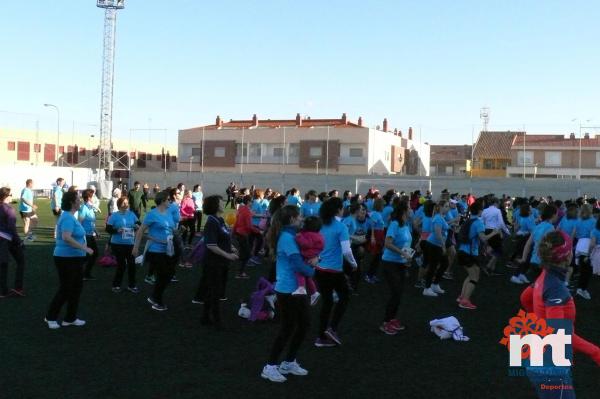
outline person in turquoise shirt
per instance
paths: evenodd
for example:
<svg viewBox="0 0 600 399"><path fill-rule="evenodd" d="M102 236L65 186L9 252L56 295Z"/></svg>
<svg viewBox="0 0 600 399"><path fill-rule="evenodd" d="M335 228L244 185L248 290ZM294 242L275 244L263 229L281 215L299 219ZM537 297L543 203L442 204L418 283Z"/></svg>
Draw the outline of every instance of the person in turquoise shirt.
<svg viewBox="0 0 600 399"><path fill-rule="evenodd" d="M576 228L578 221L578 216L579 210L576 204L569 204L567 208L566 214L561 220L558 225L558 229L562 231L568 235L571 239L575 239L575 234Z"/></svg>
<svg viewBox="0 0 600 399"><path fill-rule="evenodd" d="M193 186L193 190L192 197L194 202L195 208L195 212L196 232L201 232L202 221L203 215L202 211L203 197L202 187L198 184Z"/></svg>
<svg viewBox="0 0 600 399"><path fill-rule="evenodd" d="M121 292L121 286L125 270L127 270L129 283L127 290L135 294L140 293L136 283L136 267L134 258L132 254L135 238L135 233L140 224L136 214L129 209L129 201L127 197L121 197L116 201L119 211L111 214L106 224L106 231L111 234L110 238L111 250L117 261L117 266L112 285L112 290L116 293Z"/></svg>
<svg viewBox="0 0 600 399"><path fill-rule="evenodd" d="M433 216L431 220L431 233L427 239L427 245L425 248L425 256L428 260L428 265L427 272L425 276L425 287L423 291L423 296L428 296L435 297L446 292L438 285L447 266L446 245L445 245L449 227L448 223L444 220L449 208L449 203L445 200L440 200L434 207Z"/></svg>
<svg viewBox="0 0 600 399"><path fill-rule="evenodd" d="M300 249L295 240L295 236L300 223L300 217L298 207L294 205L286 205L275 214L269 233L270 247L276 249L276 282L274 287L277 297L277 302L282 315L279 333L272 346L269 358L261 373L262 378L275 382L283 382L287 380L283 374L305 375L309 372L302 368L297 361L297 354L308 330L310 317L309 310L309 303L307 295L291 295L298 288L296 273L300 273L307 277L314 276L313 265L305 263L300 253ZM288 347L287 355L283 362L279 365L279 357L287 345Z"/></svg>
<svg viewBox="0 0 600 399"><path fill-rule="evenodd" d="M370 232L369 243L367 247L371 255L371 262L365 276L365 282L374 284L378 282L377 272L380 264L385 238L385 223L383 219L382 213L385 203L383 199L377 198L374 202L372 210L369 215Z"/></svg>
<svg viewBox="0 0 600 399"><path fill-rule="evenodd" d="M25 188L22 189L20 197L19 209L23 222L24 235L28 241L34 241L35 239L33 232L37 226L38 218L36 213L37 207L34 203L33 183L33 179L27 179Z"/></svg>
<svg viewBox="0 0 600 399"><path fill-rule="evenodd" d="M83 285L83 270L87 255L93 254L93 250L86 245L86 237L85 230L75 216L81 205L81 200L77 192L67 192L61 198L61 207L62 213L57 222L56 230L57 234L56 243L53 255L60 282L59 288L51 302L45 320L50 330L68 326L84 326L86 322L77 318L78 307ZM61 309L66 302L67 311L62 323L59 326L58 317Z"/></svg>
<svg viewBox="0 0 600 399"><path fill-rule="evenodd" d="M518 277L521 282L528 285L531 281L525 276L531 264L533 270L534 278L532 281L535 281L541 272L540 266L541 262L538 251L542 239L548 232L553 231L557 213L557 208L553 205L547 205L544 209L540 217L541 221L536 227L528 240L523 251L523 255L519 261ZM511 277L511 282L515 282Z"/></svg>
<svg viewBox="0 0 600 399"><path fill-rule="evenodd" d="M576 295L588 300L590 300L591 296L588 290L589 283L593 273L590 257L591 241L592 233L598 225L596 220L593 216L593 207L589 204L583 204L580 210L580 217L575 228L575 236L578 242L577 247L575 248L583 247L582 251L576 249L575 254L578 258L580 269L580 274L577 286ZM585 242L588 242L587 247L586 246Z"/></svg>
<svg viewBox="0 0 600 399"><path fill-rule="evenodd" d="M287 197L287 204L292 205L299 207L301 206L302 202L301 198L300 197L300 191L296 188L291 188Z"/></svg>
<svg viewBox="0 0 600 399"><path fill-rule="evenodd" d="M314 190L310 190L306 195L306 199L302 205L300 209L301 215L304 219L310 216L318 216L321 203L317 201L317 192Z"/></svg>
<svg viewBox="0 0 600 399"><path fill-rule="evenodd" d="M78 214L78 219L85 231L87 246L93 250L93 254L88 254L84 274L84 280L95 280L91 272L98 257L98 248L96 240L97 235L96 228L96 214L94 210L94 206L92 201L94 192L90 189L85 189L82 196L83 203L80 207Z"/></svg>
<svg viewBox="0 0 600 399"><path fill-rule="evenodd" d="M382 266L383 277L390 289L390 296L386 304L383 321L379 328L384 333L388 335L395 335L400 331L406 329L397 317L398 310L401 300L407 268L410 264L414 251L411 247L412 239L411 231L408 225L408 203L402 202L391 215L391 221L385 237L385 248L383 252L381 264Z"/></svg>

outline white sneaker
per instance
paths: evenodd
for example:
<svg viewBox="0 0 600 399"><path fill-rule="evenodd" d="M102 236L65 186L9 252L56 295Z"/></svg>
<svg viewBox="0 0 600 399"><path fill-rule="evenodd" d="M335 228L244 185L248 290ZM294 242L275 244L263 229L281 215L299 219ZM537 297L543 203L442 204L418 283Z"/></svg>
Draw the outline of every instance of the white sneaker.
<svg viewBox="0 0 600 399"><path fill-rule="evenodd" d="M273 382L285 382L287 379L280 372L278 366L274 365L266 365L263 369L261 375L261 377L269 380Z"/></svg>
<svg viewBox="0 0 600 399"><path fill-rule="evenodd" d="M425 288L422 293L424 295L422 296L436 297L439 295L431 288Z"/></svg>
<svg viewBox="0 0 600 399"><path fill-rule="evenodd" d="M308 374L308 372L305 368L304 370L295 360L292 362L283 361L279 367L279 372L282 374L291 374L299 376L304 376Z"/></svg>
<svg viewBox="0 0 600 399"><path fill-rule="evenodd" d="M520 280L521 281L525 284L530 284L530 282L527 278L526 275L522 274L521 273L518 277Z"/></svg>
<svg viewBox="0 0 600 399"><path fill-rule="evenodd" d="M339 301L339 297L336 291L333 291L332 295L333 301L334 303L338 303Z"/></svg>
<svg viewBox="0 0 600 399"><path fill-rule="evenodd" d="M433 284L432 283L431 288L435 293L439 294L443 294L446 292L438 285L440 284Z"/></svg>
<svg viewBox="0 0 600 399"><path fill-rule="evenodd" d="M317 291L313 293L310 298L310 306L315 306L317 303L320 297L320 293Z"/></svg>
<svg viewBox="0 0 600 399"><path fill-rule="evenodd" d="M576 295L580 296L585 299L588 300L592 299L591 298L591 296L587 290L585 290L578 288L576 292Z"/></svg>
<svg viewBox="0 0 600 399"><path fill-rule="evenodd" d="M60 327L60 325L55 321L50 321L45 318L44 319L44 320L47 324L50 330L51 329L59 329Z"/></svg>
<svg viewBox="0 0 600 399"><path fill-rule="evenodd" d="M80 327L85 325L87 323L83 320L77 319L72 322L69 322L63 321L62 324L63 327L70 326L72 326L71 325Z"/></svg>
<svg viewBox="0 0 600 399"><path fill-rule="evenodd" d="M290 295L307 295L306 287L300 286Z"/></svg>
<svg viewBox="0 0 600 399"><path fill-rule="evenodd" d="M520 285L524 284L524 283L519 277L519 276L514 275L510 278L510 282Z"/></svg>
<svg viewBox="0 0 600 399"><path fill-rule="evenodd" d="M267 295L266 294L265 299L269 304L272 309L276 309L275 308L276 295Z"/></svg>

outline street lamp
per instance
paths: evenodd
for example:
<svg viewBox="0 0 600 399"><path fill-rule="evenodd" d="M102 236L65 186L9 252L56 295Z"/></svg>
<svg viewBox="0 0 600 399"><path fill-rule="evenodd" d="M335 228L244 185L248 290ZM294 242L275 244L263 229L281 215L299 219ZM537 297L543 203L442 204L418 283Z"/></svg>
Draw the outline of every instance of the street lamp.
<svg viewBox="0 0 600 399"><path fill-rule="evenodd" d="M315 160L316 168L316 175L320 174L319 173L319 160L317 160L319 159Z"/></svg>
<svg viewBox="0 0 600 399"><path fill-rule="evenodd" d="M56 165L59 166L59 155L60 135L60 112L59 107L53 104L45 103L44 106L46 107L50 107L55 109L57 113L57 138L56 147L55 151Z"/></svg>

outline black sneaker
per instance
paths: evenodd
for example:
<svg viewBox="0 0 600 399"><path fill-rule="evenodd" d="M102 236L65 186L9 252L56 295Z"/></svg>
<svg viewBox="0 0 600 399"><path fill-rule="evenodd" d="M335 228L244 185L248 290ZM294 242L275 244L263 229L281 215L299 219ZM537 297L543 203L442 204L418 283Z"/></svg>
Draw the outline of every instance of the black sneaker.
<svg viewBox="0 0 600 399"><path fill-rule="evenodd" d="M169 309L164 305L154 304L153 304L152 307L153 310L160 311L165 311Z"/></svg>
<svg viewBox="0 0 600 399"><path fill-rule="evenodd" d="M135 294L138 294L140 291L138 287L136 286L132 287L128 287L127 289L130 293L131 292Z"/></svg>

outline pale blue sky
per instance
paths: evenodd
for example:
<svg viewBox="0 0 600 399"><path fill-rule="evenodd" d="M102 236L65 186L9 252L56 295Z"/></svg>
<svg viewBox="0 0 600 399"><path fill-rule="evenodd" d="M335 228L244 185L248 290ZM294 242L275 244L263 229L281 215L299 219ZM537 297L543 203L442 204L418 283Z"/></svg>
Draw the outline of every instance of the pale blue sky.
<svg viewBox="0 0 600 399"><path fill-rule="evenodd" d="M260 1L128 0L118 17L114 112L115 136L128 136L129 128L168 128L173 142L176 130L213 122L217 113L226 119L250 118L254 112L261 118L293 118L297 112L316 117L339 117L344 111L352 121L361 115L367 124L375 127L387 116L392 128L422 127L423 140L440 144L470 142L472 124L479 126L479 108L487 104L491 109L491 128L565 133L576 128L572 118L588 119L600 124L600 3L595 1L442 1L266 0ZM34 128L39 114L41 129L54 129L55 114L41 105L47 101L61 107L63 129L70 132L74 119L77 129L93 131L99 120L103 11L95 7L95 0L51 1L34 0L16 1L0 1L0 111L0 127L12 126Z"/></svg>

